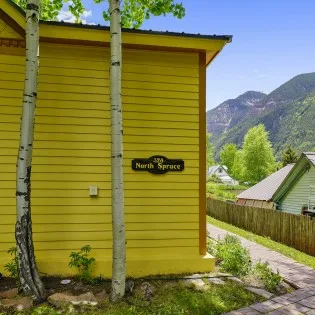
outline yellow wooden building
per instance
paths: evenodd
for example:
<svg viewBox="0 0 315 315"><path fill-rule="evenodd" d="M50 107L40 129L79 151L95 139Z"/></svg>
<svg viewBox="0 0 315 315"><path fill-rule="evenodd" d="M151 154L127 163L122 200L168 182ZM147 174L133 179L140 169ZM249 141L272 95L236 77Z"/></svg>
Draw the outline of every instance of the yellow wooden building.
<svg viewBox="0 0 315 315"><path fill-rule="evenodd" d="M129 276L140 276L156 274L209 271L213 268L214 260L206 251L205 178L206 174L205 155L205 136L206 68L227 43L231 40L231 36L208 36L128 30L123 31L123 72L122 76L124 144L125 213L127 245L127 272ZM42 22L40 26L40 66L38 99L36 117L32 186L32 217L36 256L40 272L52 274L69 274L69 253L87 244L93 248L92 254L96 259L95 273L109 277L111 273L112 236L111 225L109 66L109 30L105 27L69 24L60 22ZM23 87L25 58L24 27L25 22L23 12L8 0L0 0L0 272L11 257L5 252L14 244L15 204L15 177ZM132 160L138 158L148 158L156 155L184 161L184 169L161 174L132 170ZM98 196L90 196L90 186L98 186Z"/></svg>

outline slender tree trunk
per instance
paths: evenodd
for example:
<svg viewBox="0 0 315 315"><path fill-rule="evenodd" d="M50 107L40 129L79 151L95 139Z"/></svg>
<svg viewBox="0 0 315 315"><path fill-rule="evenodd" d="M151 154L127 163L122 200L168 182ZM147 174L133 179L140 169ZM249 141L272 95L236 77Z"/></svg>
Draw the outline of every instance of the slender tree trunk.
<svg viewBox="0 0 315 315"><path fill-rule="evenodd" d="M121 23L120 0L109 0L110 10L111 59L110 70L110 94L111 116L111 135L112 139L111 152L112 188L112 219L113 241L112 281L112 285L111 300L114 302L119 300L125 295L126 261L126 245L125 236L124 213L124 200L123 177L123 139L122 116L121 91L121 65L122 61L121 44Z"/></svg>
<svg viewBox="0 0 315 315"><path fill-rule="evenodd" d="M17 217L16 228L15 232L19 266L19 273L21 286L25 294L33 297L33 299L39 302L44 298L44 288L39 276L35 260L34 250L32 236L31 205L31 171L34 124L37 93L38 67L39 35L39 22L40 0L28 0L26 11L26 70L21 123L19 151L17 161L16 184L16 195Z"/></svg>

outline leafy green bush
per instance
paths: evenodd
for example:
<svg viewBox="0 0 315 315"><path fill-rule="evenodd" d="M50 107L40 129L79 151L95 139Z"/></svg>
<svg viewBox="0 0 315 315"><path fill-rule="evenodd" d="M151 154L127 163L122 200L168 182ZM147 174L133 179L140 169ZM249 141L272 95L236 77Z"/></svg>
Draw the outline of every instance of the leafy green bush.
<svg viewBox="0 0 315 315"><path fill-rule="evenodd" d="M73 267L77 268L79 272L80 278L88 282L91 282L93 278L92 277L91 271L92 267L95 262L95 258L89 256L90 250L91 252L91 247L88 245L84 245L79 252L71 252L70 256L69 256L71 259L69 265L71 268Z"/></svg>
<svg viewBox="0 0 315 315"><path fill-rule="evenodd" d="M12 261L4 265L4 269L8 272L9 276L15 279L18 287L20 287L19 276L18 262L17 249L16 247L12 247L6 252L9 254L14 257L12 259Z"/></svg>
<svg viewBox="0 0 315 315"><path fill-rule="evenodd" d="M267 262L258 262L254 267L254 274L255 274L260 278L261 278L264 284L268 291L275 292L279 285L282 280L282 278L279 274L279 272L275 273L274 273Z"/></svg>
<svg viewBox="0 0 315 315"><path fill-rule="evenodd" d="M230 273L234 275L244 276L244 275L248 274L251 268L251 261L249 253L247 249L243 247L238 237L232 235L226 234L223 240L219 240L215 250L216 254L220 267L222 271Z"/></svg>

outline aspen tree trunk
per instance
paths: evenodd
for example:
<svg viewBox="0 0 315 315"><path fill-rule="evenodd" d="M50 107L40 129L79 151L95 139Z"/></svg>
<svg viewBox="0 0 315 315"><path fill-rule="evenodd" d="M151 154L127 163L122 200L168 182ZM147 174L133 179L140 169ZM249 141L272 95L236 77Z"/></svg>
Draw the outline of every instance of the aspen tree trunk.
<svg viewBox="0 0 315 315"><path fill-rule="evenodd" d="M25 294L31 296L35 300L39 302L44 298L44 288L39 276L35 260L34 250L32 236L31 205L31 171L34 124L37 93L38 67L39 35L39 22L40 0L28 0L26 10L26 69L21 124L19 149L17 161L16 180L16 197L17 217L15 233L19 266L19 274L21 286Z"/></svg>
<svg viewBox="0 0 315 315"><path fill-rule="evenodd" d="M109 0L110 10L111 59L110 70L110 94L111 116L111 137L112 141L111 148L112 193L112 219L113 241L112 281L112 285L111 300L114 302L119 300L125 295L126 259L126 245L125 236L124 213L124 199L123 176L123 139L122 116L121 91L121 65L122 61L121 44L121 23L120 0Z"/></svg>

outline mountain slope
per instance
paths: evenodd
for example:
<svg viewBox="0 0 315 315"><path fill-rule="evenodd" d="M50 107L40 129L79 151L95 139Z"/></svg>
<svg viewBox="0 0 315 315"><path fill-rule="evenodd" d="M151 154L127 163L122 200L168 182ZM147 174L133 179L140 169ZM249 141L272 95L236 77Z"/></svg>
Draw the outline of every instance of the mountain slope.
<svg viewBox="0 0 315 315"><path fill-rule="evenodd" d="M268 95L266 95L259 101L255 104L254 109L248 106L245 111L243 106L234 109L230 116L226 115L225 119L232 121L240 113L245 117L239 120L232 128L227 127L219 133L214 133L213 141L216 149L216 157L218 158L222 146L227 143L234 143L241 147L244 136L250 128L262 122L270 134L270 139L278 157L285 147L289 144L301 151L310 150L315 148L315 73L309 73L297 76L282 85ZM220 105L206 114L217 115L220 111ZM208 119L208 129L209 133L214 128L209 126L211 123Z"/></svg>
<svg viewBox="0 0 315 315"><path fill-rule="evenodd" d="M208 131L212 133L214 137L215 136L220 135L225 132L232 128L246 119L252 113L256 113L256 105L267 95L260 92L252 91L248 91L234 99L230 99L224 102L214 109L207 111L207 125Z"/></svg>

